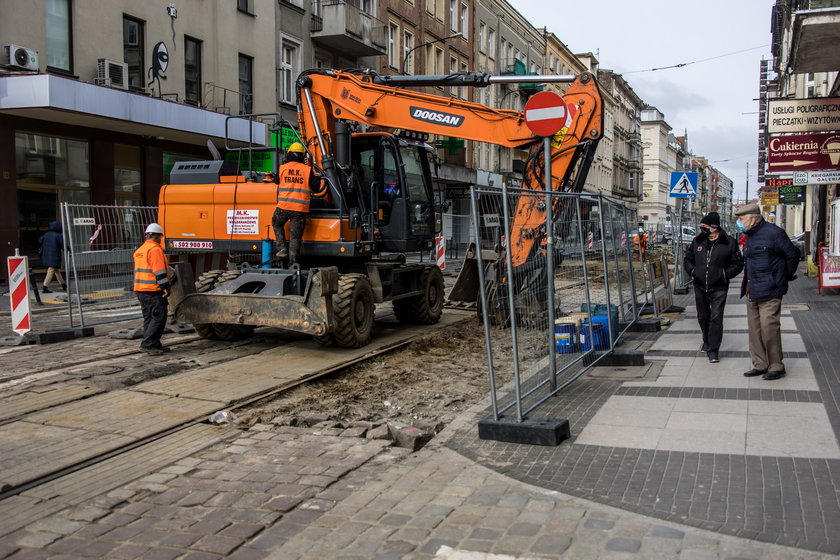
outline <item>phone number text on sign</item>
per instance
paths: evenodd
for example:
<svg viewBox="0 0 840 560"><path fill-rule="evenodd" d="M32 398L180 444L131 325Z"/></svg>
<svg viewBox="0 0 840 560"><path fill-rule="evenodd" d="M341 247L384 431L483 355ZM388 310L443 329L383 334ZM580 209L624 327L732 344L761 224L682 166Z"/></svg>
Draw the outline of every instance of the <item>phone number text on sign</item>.
<svg viewBox="0 0 840 560"><path fill-rule="evenodd" d="M259 232L259 210L243 209L227 210L227 235L257 235Z"/></svg>
<svg viewBox="0 0 840 560"><path fill-rule="evenodd" d="M205 241L173 241L169 244L172 248L185 249L213 249L213 242Z"/></svg>

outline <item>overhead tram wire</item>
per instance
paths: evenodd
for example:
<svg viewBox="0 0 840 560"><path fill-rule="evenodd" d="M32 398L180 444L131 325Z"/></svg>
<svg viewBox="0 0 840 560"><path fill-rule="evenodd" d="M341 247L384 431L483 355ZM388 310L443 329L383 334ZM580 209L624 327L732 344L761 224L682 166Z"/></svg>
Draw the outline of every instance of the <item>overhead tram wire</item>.
<svg viewBox="0 0 840 560"><path fill-rule="evenodd" d="M633 71L621 72L621 74L630 74L646 72L650 72L668 69L680 68L691 65L718 59L760 49L763 49L770 46L769 44L759 46L719 55L716 56L683 63L679 63L674 65Z"/></svg>

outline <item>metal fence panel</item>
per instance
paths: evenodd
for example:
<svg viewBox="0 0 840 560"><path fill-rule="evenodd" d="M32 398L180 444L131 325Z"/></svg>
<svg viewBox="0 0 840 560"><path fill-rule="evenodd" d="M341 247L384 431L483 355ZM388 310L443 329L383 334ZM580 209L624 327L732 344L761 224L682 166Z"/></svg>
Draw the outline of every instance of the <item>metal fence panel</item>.
<svg viewBox="0 0 840 560"><path fill-rule="evenodd" d="M157 207L85 205L64 203L62 209L62 222L66 255L65 261L70 281L68 289L68 304L70 308L70 326L74 325L74 312L72 303L76 303L75 313L81 326L86 326L82 305L82 301L93 301L106 302L115 306L127 306L136 304L133 288L133 253L144 241L144 233L146 225L157 220ZM141 315L137 306L136 313L123 314L119 319L105 320L87 325L105 323Z"/></svg>
<svg viewBox="0 0 840 560"><path fill-rule="evenodd" d="M620 322L632 322L637 318L646 292L646 283L636 281L635 273L641 274L642 262L634 261L629 216L636 214L628 208L599 196L552 192L546 205L546 193L504 188L500 189L472 189L474 239L480 240L479 259L481 310L486 332L492 403L495 417L513 413L519 421L547 398L572 382L602 355L612 348L620 331ZM554 217L549 222L546 217L549 206Z"/></svg>

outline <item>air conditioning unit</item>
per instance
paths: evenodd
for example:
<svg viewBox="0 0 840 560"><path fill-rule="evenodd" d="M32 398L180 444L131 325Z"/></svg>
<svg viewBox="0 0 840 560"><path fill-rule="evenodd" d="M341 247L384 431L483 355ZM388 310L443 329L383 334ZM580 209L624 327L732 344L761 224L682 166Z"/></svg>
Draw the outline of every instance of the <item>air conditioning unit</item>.
<svg viewBox="0 0 840 560"><path fill-rule="evenodd" d="M98 59L98 67L97 76L95 82L98 85L120 89L124 90L128 89L128 63L116 61L109 59Z"/></svg>
<svg viewBox="0 0 840 560"><path fill-rule="evenodd" d="M4 45L5 55L4 64L32 71L38 71L39 68L38 55L37 51L13 44Z"/></svg>

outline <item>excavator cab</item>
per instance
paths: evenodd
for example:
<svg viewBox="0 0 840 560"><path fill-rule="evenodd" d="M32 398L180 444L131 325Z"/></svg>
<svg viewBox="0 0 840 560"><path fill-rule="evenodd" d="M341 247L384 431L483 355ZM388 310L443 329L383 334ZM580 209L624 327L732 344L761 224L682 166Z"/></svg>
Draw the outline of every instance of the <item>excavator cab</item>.
<svg viewBox="0 0 840 560"><path fill-rule="evenodd" d="M369 222L380 251L401 253L428 249L435 234L435 216L430 159L431 147L423 142L397 137L389 134L365 133L353 135L350 153L353 178L368 215Z"/></svg>

